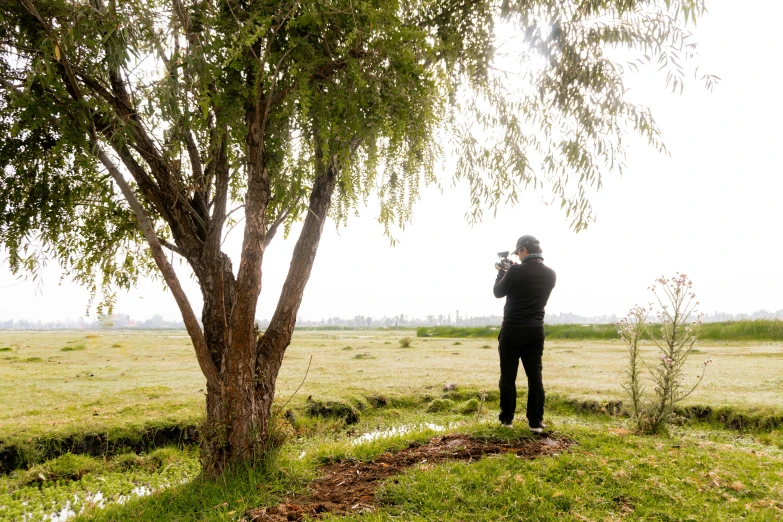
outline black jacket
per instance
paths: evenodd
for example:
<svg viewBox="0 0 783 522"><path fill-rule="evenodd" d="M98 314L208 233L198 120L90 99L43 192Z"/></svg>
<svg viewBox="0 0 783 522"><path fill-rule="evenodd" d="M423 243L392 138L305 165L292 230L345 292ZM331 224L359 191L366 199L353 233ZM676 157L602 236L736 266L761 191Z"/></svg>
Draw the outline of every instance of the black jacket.
<svg viewBox="0 0 783 522"><path fill-rule="evenodd" d="M542 259L524 259L522 263L511 266L508 271L499 270L493 291L496 298L506 297L506 303L504 309L503 327L543 327L546 303L556 282L556 274L552 269L543 264Z"/></svg>

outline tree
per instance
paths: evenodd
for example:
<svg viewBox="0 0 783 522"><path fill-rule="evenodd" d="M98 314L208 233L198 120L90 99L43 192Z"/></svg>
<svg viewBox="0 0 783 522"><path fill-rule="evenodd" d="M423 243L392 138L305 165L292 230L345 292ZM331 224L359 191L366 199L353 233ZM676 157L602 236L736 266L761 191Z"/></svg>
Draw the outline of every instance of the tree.
<svg viewBox="0 0 783 522"><path fill-rule="evenodd" d="M372 195L380 200L380 221L387 228L406 223L422 184L439 182L434 173L438 160L451 151L459 157L454 177L471 185L471 220L504 202L514 203L523 189L549 186L578 231L592 218L585 189L600 185L602 174L622 169L622 136L631 129L659 148L663 148L650 112L625 100L622 75L626 67L613 49L626 48L668 70L668 85L681 88L684 73L680 62L693 55L686 26L704 11L703 0L372 0L69 0L10 0L0 5L0 161L3 167L0 206L0 241L8 251L12 271L38 273L46 259L53 259L110 307L114 289L131 287L141 276L158 274L170 289L180 309L206 381L205 469L219 474L226 463L250 459L267 448L275 384L327 217L340 224ZM254 323L265 249L281 227L287 234L296 222L302 222L288 274L273 317L263 334ZM200 325L168 257L184 259L200 285L204 301ZM220 247L227 231L243 220L242 252L237 269ZM500 34L523 40L516 54L502 58Z"/></svg>

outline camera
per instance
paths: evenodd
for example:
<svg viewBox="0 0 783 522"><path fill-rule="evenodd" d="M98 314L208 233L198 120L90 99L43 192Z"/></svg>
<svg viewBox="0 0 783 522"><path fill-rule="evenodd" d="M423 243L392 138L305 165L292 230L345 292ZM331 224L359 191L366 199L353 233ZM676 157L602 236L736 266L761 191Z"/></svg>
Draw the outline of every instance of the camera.
<svg viewBox="0 0 783 522"><path fill-rule="evenodd" d="M503 252L498 252L497 254L501 262L495 264L496 267L502 270L507 270L514 264L508 257L510 253L508 250Z"/></svg>

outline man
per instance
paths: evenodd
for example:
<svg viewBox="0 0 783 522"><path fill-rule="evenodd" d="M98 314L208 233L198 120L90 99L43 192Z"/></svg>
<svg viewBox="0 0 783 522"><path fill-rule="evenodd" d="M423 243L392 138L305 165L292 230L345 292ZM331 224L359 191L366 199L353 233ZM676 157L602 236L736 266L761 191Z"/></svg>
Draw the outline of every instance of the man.
<svg viewBox="0 0 783 522"><path fill-rule="evenodd" d="M506 297L503 320L499 337L499 350L501 375L499 384L500 392L500 423L511 426L516 406L516 379L520 358L528 380L527 417L531 432L540 433L547 427L543 423L545 395L542 380L542 357L544 346L544 323L545 307L556 281L556 273L544 264L540 243L534 236L524 235L518 239L515 250L511 253L519 257L521 263L510 266L508 270L496 265L498 272L493 291L496 298Z"/></svg>

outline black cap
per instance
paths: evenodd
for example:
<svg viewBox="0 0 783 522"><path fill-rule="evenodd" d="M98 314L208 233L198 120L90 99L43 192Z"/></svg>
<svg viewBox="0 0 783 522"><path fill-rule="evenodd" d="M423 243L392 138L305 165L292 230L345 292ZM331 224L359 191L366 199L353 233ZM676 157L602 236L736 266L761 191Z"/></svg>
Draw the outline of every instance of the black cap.
<svg viewBox="0 0 783 522"><path fill-rule="evenodd" d="M528 253L536 253L540 251L540 243L534 236L530 235L523 235L517 240L516 245L514 252L515 252L524 248L526 249Z"/></svg>

